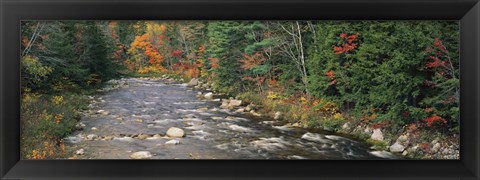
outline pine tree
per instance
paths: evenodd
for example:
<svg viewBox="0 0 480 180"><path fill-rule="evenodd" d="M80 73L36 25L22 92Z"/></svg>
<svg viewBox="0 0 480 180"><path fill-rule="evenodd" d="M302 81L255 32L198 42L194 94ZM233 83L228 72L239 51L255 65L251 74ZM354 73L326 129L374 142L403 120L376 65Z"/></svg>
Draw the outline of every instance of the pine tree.
<svg viewBox="0 0 480 180"><path fill-rule="evenodd" d="M215 73L214 80L218 87L224 90L238 91L241 85L239 80L242 75L240 58L242 60L242 53L245 46L245 41L242 23L233 21L216 21L208 24L207 31L208 29L207 38L207 50L206 52L208 57L218 59L218 68L213 69L213 73Z"/></svg>
<svg viewBox="0 0 480 180"><path fill-rule="evenodd" d="M113 78L116 74L116 65L112 63L111 59L109 57L109 48L106 40L105 35L95 22L90 21L85 23L85 30L83 40L84 52L82 56L85 62L84 68L88 69L91 77L98 76L103 81Z"/></svg>
<svg viewBox="0 0 480 180"><path fill-rule="evenodd" d="M49 84L66 85L72 83L77 84L81 84L85 79L87 71L81 67L81 63L79 57L79 50L78 52L79 45L75 33L77 33L77 29L75 26L76 22L72 21L61 21L57 22L53 22L49 23L45 31L47 38L44 39L42 43L44 47L43 50L38 50L32 53L38 54L44 64L53 68L53 72L49 75L49 82L46 83L47 87Z"/></svg>

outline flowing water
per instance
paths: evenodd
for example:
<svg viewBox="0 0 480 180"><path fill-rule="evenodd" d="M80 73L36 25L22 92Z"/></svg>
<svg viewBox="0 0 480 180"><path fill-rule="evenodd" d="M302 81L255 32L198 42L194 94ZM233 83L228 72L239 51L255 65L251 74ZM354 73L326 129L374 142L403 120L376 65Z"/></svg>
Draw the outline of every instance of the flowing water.
<svg viewBox="0 0 480 180"><path fill-rule="evenodd" d="M126 79L128 87L112 90L98 95L99 102L91 109L97 113L82 117L81 123L85 124L84 130L75 132L72 136L67 138L67 151L71 153L73 158L80 159L130 159L131 154L138 151L148 151L153 155L150 159L373 159L396 158L396 156L383 152L372 152L366 144L350 138L317 130L298 128L289 128L282 126L276 126L276 122L272 118L252 116L248 113L235 113L235 111L218 108L221 102L202 100L196 97L198 91L179 83L167 83L161 80L146 80L130 78ZM185 131L186 136L182 138L169 138L164 135L169 127L178 127ZM177 140L181 143L174 145L164 143L173 139ZM75 156L75 151L83 148L84 154ZM99 138L87 139L89 134L95 134Z"/></svg>

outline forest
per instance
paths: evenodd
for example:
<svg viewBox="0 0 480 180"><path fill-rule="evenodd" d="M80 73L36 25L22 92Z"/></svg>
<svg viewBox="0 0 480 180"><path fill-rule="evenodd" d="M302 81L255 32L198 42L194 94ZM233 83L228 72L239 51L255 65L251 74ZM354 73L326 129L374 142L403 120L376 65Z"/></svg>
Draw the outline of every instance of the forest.
<svg viewBox="0 0 480 180"><path fill-rule="evenodd" d="M21 145L22 157L29 159L46 159L60 156L65 150L64 138L74 131L77 123L82 117L77 111L87 109L90 94L94 94L110 80L125 77L173 77L180 81L189 82L192 78L209 83L214 91L257 105L259 113L272 115L280 111L284 122L295 126L350 134L382 148L394 143L398 136L408 135L410 145L416 144L424 151L410 156L414 158L434 158L430 141L439 139L450 145L459 146L460 97L459 26L456 21L21 21L21 84L22 102L21 106L22 140ZM354 127L367 127L372 130L381 129L382 139L371 138L370 134L357 131Z"/></svg>

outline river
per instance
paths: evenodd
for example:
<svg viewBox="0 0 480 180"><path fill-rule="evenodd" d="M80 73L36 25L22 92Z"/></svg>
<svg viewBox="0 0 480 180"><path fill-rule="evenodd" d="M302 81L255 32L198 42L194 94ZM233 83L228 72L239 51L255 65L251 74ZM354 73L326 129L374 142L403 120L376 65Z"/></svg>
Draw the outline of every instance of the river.
<svg viewBox="0 0 480 180"><path fill-rule="evenodd" d="M66 148L72 159L130 159L131 154L140 151L147 151L151 153L151 159L385 159L396 158L392 154L370 150L367 144L346 136L313 129L279 127L273 119L265 117L256 117L249 114L236 113L232 110L218 108L221 102L209 100L202 100L196 97L199 90L195 90L182 83L168 83L163 80L147 80L135 78L124 79L129 86L100 93L94 97L97 102L90 105L90 112L83 116L80 122L85 125L83 129L75 132L67 138ZM164 135L170 127L178 127L185 131L186 136L182 138L170 138ZM164 144L173 139L179 140L179 144ZM81 153L76 151L83 149Z"/></svg>

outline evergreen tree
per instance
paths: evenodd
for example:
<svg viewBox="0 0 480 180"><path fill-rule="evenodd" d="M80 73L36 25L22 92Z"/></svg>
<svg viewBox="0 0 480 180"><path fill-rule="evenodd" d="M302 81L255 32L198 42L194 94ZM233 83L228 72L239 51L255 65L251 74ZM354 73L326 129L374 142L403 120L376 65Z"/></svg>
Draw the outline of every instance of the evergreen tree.
<svg viewBox="0 0 480 180"><path fill-rule="evenodd" d="M91 78L95 78L96 75L103 81L108 80L116 76L116 72L117 66L113 63L109 57L110 50L107 43L105 35L95 22L90 21L85 23L85 29L84 36L83 40L84 52L82 56L85 61L84 68L88 69L90 74Z"/></svg>
<svg viewBox="0 0 480 180"><path fill-rule="evenodd" d="M81 84L87 75L87 71L81 67L81 60L79 57L79 45L75 33L77 33L77 29L75 26L76 22L72 21L60 21L58 22L53 22L49 23L45 33L47 37L42 42L44 48L38 49L33 53L38 55L40 58L42 63L53 68L53 72L49 75L49 79L44 88L50 89L51 84L56 84L60 86L67 85ZM60 87L60 89L67 88L69 87Z"/></svg>
<svg viewBox="0 0 480 180"><path fill-rule="evenodd" d="M245 47L245 42L243 28L243 23L232 21L215 21L208 24L207 31L208 29L207 37L208 47L206 52L208 57L218 59L218 68L216 68L212 71L215 73L214 80L218 87L224 90L234 91L238 91L241 85L240 80L242 73L240 66L241 65L240 61L242 52Z"/></svg>

